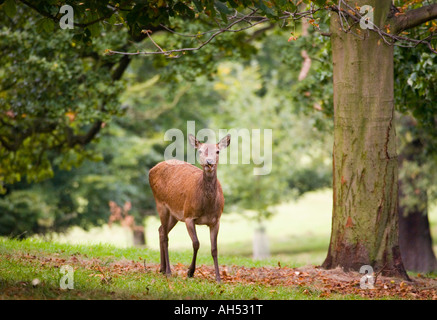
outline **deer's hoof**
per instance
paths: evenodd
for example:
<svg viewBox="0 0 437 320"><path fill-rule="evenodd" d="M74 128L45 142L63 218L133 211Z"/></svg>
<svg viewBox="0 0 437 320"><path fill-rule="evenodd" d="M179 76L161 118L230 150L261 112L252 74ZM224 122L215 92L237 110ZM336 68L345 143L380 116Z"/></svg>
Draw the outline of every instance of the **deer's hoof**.
<svg viewBox="0 0 437 320"><path fill-rule="evenodd" d="M194 270L189 269L187 273L187 275L190 279L191 278L194 276Z"/></svg>
<svg viewBox="0 0 437 320"><path fill-rule="evenodd" d="M160 274L161 273L166 276L168 277L171 276L172 272L171 274L171 271L164 270L160 270Z"/></svg>

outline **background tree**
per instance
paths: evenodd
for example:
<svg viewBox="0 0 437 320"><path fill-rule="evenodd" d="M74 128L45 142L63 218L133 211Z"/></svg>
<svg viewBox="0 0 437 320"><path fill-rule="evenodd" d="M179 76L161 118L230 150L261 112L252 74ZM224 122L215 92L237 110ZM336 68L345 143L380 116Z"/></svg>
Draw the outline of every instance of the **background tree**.
<svg viewBox="0 0 437 320"><path fill-rule="evenodd" d="M400 169L399 182L399 213L400 247L403 260L407 269L419 272L429 272L437 269L437 262L433 250L428 218L428 210L429 204L436 199L436 178L434 168L436 161L435 154L436 131L435 127L436 119L436 86L437 56L417 49L410 49L398 48L395 52L395 62L404 67L395 70L395 97L398 108L402 113L399 123L399 165Z"/></svg>

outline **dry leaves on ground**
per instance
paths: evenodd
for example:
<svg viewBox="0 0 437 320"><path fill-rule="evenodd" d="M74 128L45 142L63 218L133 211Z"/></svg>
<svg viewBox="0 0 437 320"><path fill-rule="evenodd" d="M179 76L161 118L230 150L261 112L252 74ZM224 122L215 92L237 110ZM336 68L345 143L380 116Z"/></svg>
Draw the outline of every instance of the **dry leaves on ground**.
<svg viewBox="0 0 437 320"><path fill-rule="evenodd" d="M301 289L303 293L328 298L334 295L352 294L370 298L392 297L406 299L428 299L437 300L437 278L430 278L420 275L413 277L411 282L396 278L378 276L373 289L361 289L360 280L364 275L357 272L345 272L341 269L326 270L316 266L308 266L296 268L284 267L279 262L277 267L256 267L249 268L242 266L219 266L223 284L253 284L269 286L274 290L275 286L295 287ZM90 270L89 277L100 277L103 283L110 283L111 279L134 273L141 275L146 272L159 273L159 264L149 264L144 260L136 261L124 259L115 261L102 261L96 258L89 258L78 253L67 258L54 254L50 256L39 256L25 253L14 259L22 259L33 264L37 263L43 266L59 268L63 265L71 265L76 270L80 268ZM196 269L195 277L209 281L215 282L214 266L201 265ZM179 263L172 266L173 275L186 278L188 266Z"/></svg>

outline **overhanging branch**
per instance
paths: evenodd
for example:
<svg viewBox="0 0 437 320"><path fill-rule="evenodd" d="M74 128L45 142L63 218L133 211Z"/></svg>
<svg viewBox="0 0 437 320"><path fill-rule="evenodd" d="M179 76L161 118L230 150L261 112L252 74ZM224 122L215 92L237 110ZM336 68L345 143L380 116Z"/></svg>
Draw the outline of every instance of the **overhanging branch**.
<svg viewBox="0 0 437 320"><path fill-rule="evenodd" d="M110 50L105 51L109 55L115 54L128 55L163 55L174 58L179 57L178 53L182 53L190 51L195 51L199 50L211 42L216 37L223 33L230 32L237 33L252 28L263 23L272 22L269 18L257 15L258 9L250 9L251 12L244 14L240 13L236 14L229 18L229 24L225 26L221 27L201 33L193 35L179 33L164 25L159 25L165 30L179 36L188 37L195 39L200 40L200 37L208 34L210 36L198 45L197 46L166 50L160 46L152 39L151 34L148 30L144 30L144 34L148 36L153 44L158 49L155 51L146 51L126 52ZM313 16L313 14L321 9L313 8L309 10L301 12L292 12L284 11L282 16L277 19L280 21L284 21L288 19L298 20L304 18L309 18ZM328 33L321 32L322 35L329 36ZM270 29L270 27L266 27L263 31Z"/></svg>
<svg viewBox="0 0 437 320"><path fill-rule="evenodd" d="M437 4L432 4L408 11L404 14L399 14L393 18L394 30L395 33L400 33L403 31L413 28L433 19L437 19Z"/></svg>
<svg viewBox="0 0 437 320"><path fill-rule="evenodd" d="M435 38L432 32L430 36L420 39L415 39L401 35L400 31L394 32L395 27L395 19L403 15L395 15L388 16L387 23L388 23L384 28L376 25L371 22L373 28L368 30L378 33L384 43L391 46L395 45L401 47L407 47L412 48L422 44L427 46L430 51L437 54L437 49L433 48L431 41ZM337 6L332 6L331 10L337 13L339 16L343 31L346 33L351 33L358 37L364 38L355 32L353 27L359 23L361 19L365 18L356 8L352 7L344 0L339 0L339 5L343 5L345 7ZM432 15L429 14L429 10L436 5L430 5L409 11L411 16L416 16L415 23L413 26L413 19L410 20L410 28L417 26L427 21L434 19ZM347 29L343 24L343 22L348 25ZM350 24L346 19L350 19L352 23ZM431 11L436 10L434 7Z"/></svg>

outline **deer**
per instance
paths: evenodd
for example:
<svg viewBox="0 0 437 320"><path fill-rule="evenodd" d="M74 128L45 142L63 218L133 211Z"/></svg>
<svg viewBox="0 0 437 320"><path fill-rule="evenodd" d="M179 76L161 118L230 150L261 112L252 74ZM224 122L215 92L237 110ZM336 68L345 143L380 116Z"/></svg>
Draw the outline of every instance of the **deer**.
<svg viewBox="0 0 437 320"><path fill-rule="evenodd" d="M192 241L193 255L187 274L189 278L193 277L196 267L196 259L198 250L200 246L196 231L196 225L207 225L210 230L211 252L214 264L216 281L221 283L217 254L217 240L221 216L224 208L224 197L220 183L217 178L217 169L220 151L229 146L231 137L229 134L220 140L217 144L203 143L199 142L191 133L188 137L190 145L198 151L198 159L202 169L186 162L174 159L161 162L154 166L149 172L149 183L152 190L161 223L159 228L160 252L160 272L167 275L171 275L171 271L168 250L168 235L177 222L185 222L188 233Z"/></svg>

